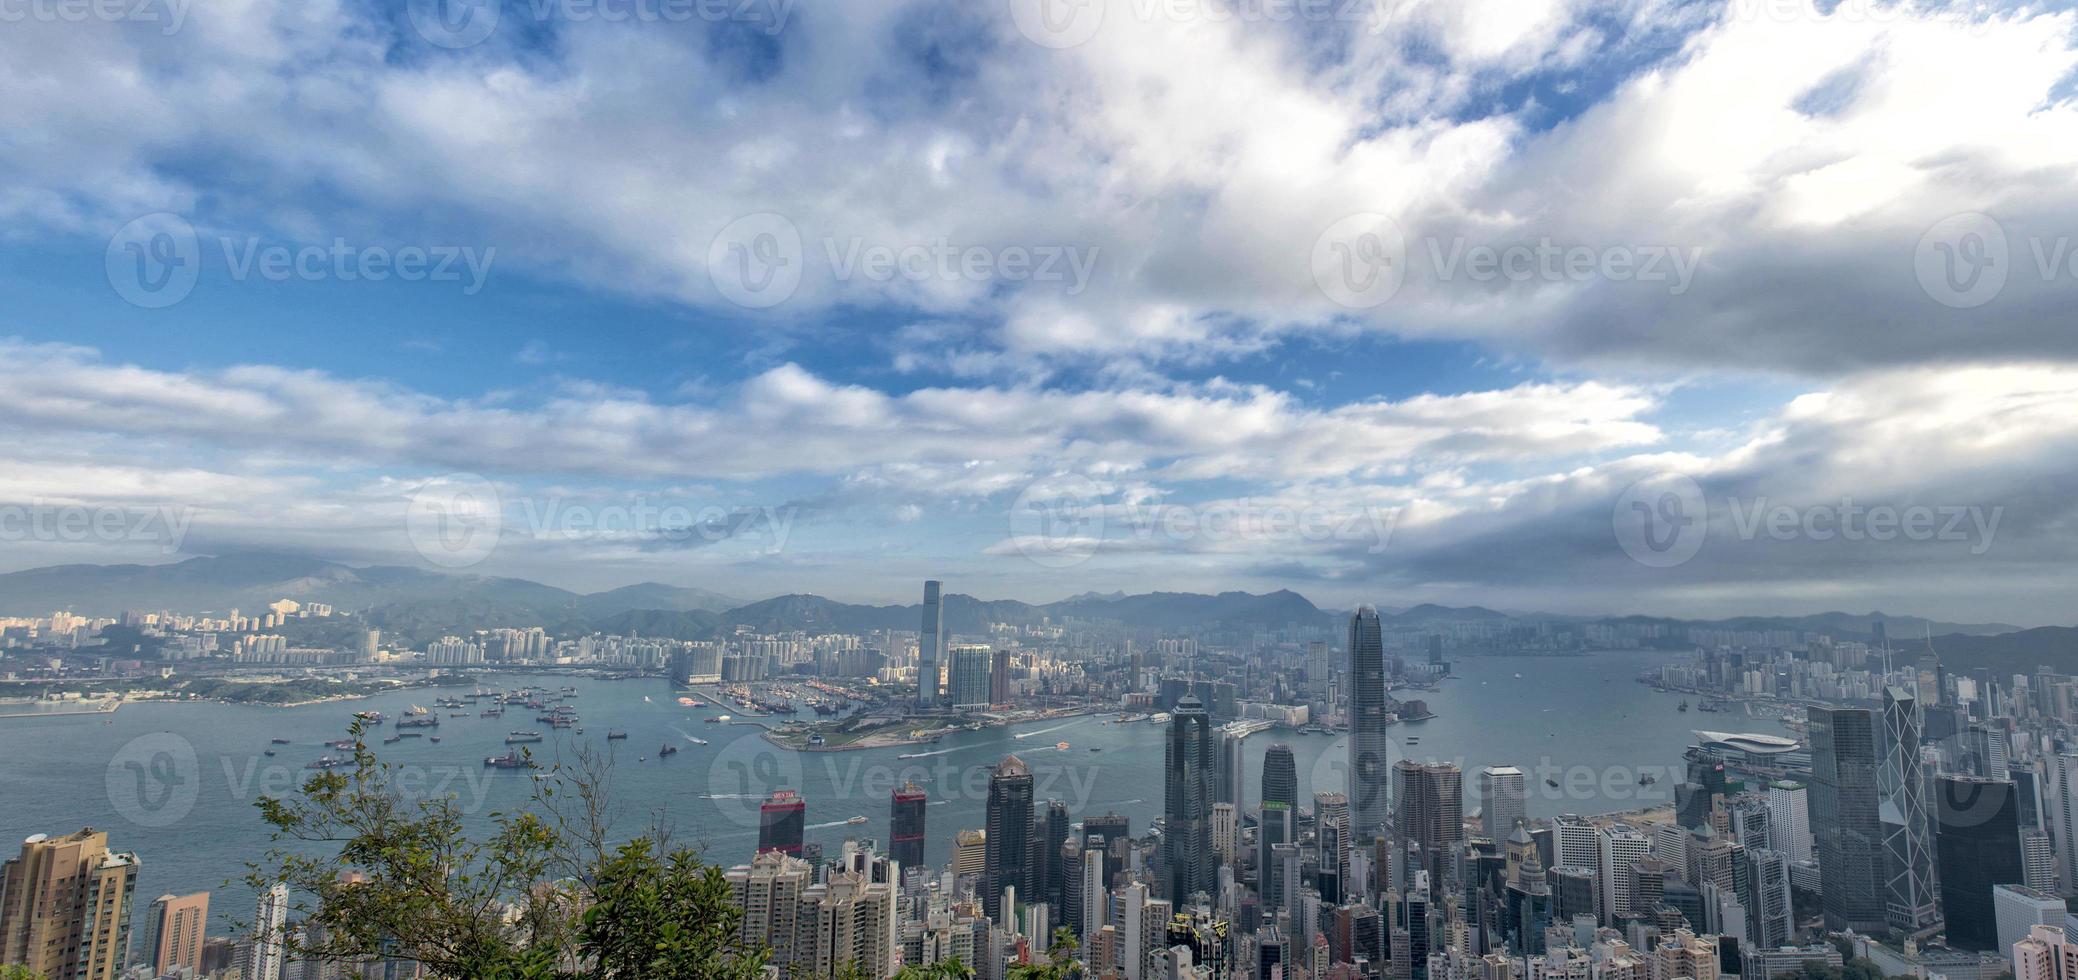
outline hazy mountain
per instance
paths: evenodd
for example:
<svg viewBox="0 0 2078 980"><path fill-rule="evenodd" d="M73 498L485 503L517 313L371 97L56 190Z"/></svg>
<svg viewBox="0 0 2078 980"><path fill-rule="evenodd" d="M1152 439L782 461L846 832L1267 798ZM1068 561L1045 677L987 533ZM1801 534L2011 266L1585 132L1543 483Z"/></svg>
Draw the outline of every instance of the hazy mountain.
<svg viewBox="0 0 2078 980"><path fill-rule="evenodd" d="M741 601L705 590L647 583L586 595L524 579L437 572L402 566L353 567L316 558L278 554L252 553L195 558L164 565L72 565L47 567L0 575L0 615L45 615L63 609L84 615L116 615L127 610L252 611L281 598L325 602L345 611L392 605L450 602L571 614L600 615L641 608L720 611Z"/></svg>

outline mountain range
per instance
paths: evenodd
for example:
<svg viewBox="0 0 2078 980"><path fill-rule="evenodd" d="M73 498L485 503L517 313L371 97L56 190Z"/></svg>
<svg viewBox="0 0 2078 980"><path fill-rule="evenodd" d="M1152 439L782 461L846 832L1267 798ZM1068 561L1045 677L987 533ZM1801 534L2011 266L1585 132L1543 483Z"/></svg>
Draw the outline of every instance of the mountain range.
<svg viewBox="0 0 2078 980"><path fill-rule="evenodd" d="M255 611L280 598L325 602L343 611L356 611L403 643L416 643L449 633L499 626L542 626L555 636L594 631L683 639L704 638L723 630L866 632L916 629L921 606L853 604L801 593L751 601L707 590L648 582L595 593L579 593L523 579L436 572L401 566L356 567L309 557L264 552L194 558L163 565L64 565L0 574L0 615L42 616L58 609L102 617L136 609L202 612ZM1999 623L1947 623L1910 616L1835 612L1789 617L1748 616L1707 621L1641 617L1585 617L1425 604L1384 612L1389 624L1414 627L1444 623L1515 625L1602 623L1735 630L1798 630L1866 641L1880 619L1895 649L1914 652L1930 642L1953 667L1982 666L2017 672L2078 659L2078 627L2026 629ZM1017 626L1087 622L1159 630L1226 625L1238 628L1272 628L1301 623L1339 631L1347 612L1321 609L1296 591L1269 592L1085 594L1046 604L945 595L945 624L952 633L979 634L992 622Z"/></svg>

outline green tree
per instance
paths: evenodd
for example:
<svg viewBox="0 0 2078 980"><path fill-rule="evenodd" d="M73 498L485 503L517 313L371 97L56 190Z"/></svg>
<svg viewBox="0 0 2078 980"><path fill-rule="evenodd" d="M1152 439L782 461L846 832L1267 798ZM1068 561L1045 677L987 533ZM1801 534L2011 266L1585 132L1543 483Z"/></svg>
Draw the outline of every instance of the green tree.
<svg viewBox="0 0 2078 980"><path fill-rule="evenodd" d="M30 970L25 966L10 964L0 966L0 980L45 980L44 976L38 972Z"/></svg>
<svg viewBox="0 0 2078 980"><path fill-rule="evenodd" d="M1013 965L1008 971L1006 980L1070 980L1082 976L1081 964L1075 958L1080 946L1071 930L1064 927L1055 931L1047 959L1038 963Z"/></svg>
<svg viewBox="0 0 2078 980"><path fill-rule="evenodd" d="M538 775L528 807L490 815L491 830L479 840L468 835L464 810L454 797L411 799L401 790L397 770L370 752L356 722L352 766L315 773L293 797L258 801L275 843L246 878L257 891L284 882L291 892L290 916L310 927L281 938L296 955L352 963L388 958L417 961L436 977L476 980L568 980L579 977L641 980L695 976L731 980L757 976L767 954L736 942L739 919L719 870L702 864L688 849L667 850L657 829L618 844L611 840L610 765L590 752Z"/></svg>

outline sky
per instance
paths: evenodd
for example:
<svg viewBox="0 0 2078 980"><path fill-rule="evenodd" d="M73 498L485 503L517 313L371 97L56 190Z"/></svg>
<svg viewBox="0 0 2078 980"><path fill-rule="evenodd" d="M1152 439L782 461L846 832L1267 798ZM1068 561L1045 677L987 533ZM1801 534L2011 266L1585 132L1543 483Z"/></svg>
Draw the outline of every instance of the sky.
<svg viewBox="0 0 2078 980"><path fill-rule="evenodd" d="M913 601L923 577L975 596L1046 601L1087 592L1297 590L1327 608L1434 602L1568 613L1696 616L1874 610L2026 625L2068 621L2078 572L2078 17L2068 4L1607 0L219 0L19 1L0 16L0 372L0 570L265 550L533 579L584 591L654 580L748 598L807 591L853 601Z"/></svg>

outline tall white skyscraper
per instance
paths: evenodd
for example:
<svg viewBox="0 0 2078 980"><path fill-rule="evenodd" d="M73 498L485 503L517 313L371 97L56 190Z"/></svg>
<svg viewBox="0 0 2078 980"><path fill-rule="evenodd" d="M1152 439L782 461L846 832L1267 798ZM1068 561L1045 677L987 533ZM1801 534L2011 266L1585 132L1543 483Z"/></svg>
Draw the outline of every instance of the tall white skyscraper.
<svg viewBox="0 0 2078 980"><path fill-rule="evenodd" d="M1615 916L1640 911L1633 906L1631 866L1637 861L1649 856L1651 848L1649 839L1628 827L1618 826L1602 830L1600 837L1600 858L1601 880L1599 916L1604 925L1611 923Z"/></svg>
<svg viewBox="0 0 2078 980"><path fill-rule="evenodd" d="M1812 837L1808 812L1808 792L1803 784L1784 780L1769 784L1766 795L1766 803L1769 813L1768 835L1770 849L1783 853L1792 863L1809 862L1812 856Z"/></svg>
<svg viewBox="0 0 2078 980"><path fill-rule="evenodd" d="M279 980L286 960L285 932L289 898L287 885L278 883L260 894L257 902L250 951L246 957L242 974L244 980Z"/></svg>
<svg viewBox="0 0 2078 980"><path fill-rule="evenodd" d="M1517 824L1526 819L1526 782L1524 773L1518 768L1510 766L1488 766L1479 770L1477 782L1483 825L1486 835L1498 842L1506 840L1512 833Z"/></svg>

